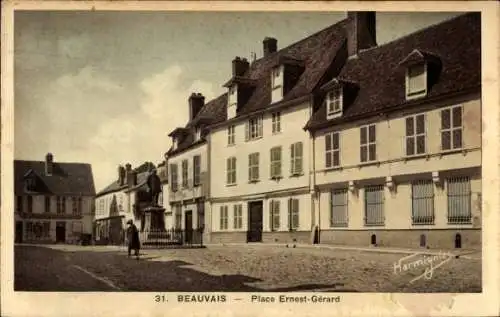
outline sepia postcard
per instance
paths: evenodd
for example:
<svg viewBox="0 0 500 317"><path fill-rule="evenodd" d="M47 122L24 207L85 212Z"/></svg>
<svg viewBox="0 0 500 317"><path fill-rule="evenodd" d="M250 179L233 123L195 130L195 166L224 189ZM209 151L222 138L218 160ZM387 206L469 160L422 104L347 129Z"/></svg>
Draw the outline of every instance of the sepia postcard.
<svg viewBox="0 0 500 317"><path fill-rule="evenodd" d="M396 2L80 1L6 1L2 3L1 194L1 316L294 316L499 316L499 118L498 53L499 5L495 2Z"/></svg>

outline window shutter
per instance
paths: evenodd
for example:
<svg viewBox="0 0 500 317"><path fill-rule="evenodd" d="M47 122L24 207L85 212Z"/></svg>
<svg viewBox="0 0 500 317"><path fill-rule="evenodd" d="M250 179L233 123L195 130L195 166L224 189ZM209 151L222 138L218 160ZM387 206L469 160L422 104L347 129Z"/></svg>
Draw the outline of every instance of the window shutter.
<svg viewBox="0 0 500 317"><path fill-rule="evenodd" d="M269 223L269 227L270 231L273 231L273 202L271 199L269 202L269 217L270 215Z"/></svg>
<svg viewBox="0 0 500 317"><path fill-rule="evenodd" d="M263 136L263 118L262 116L258 118L258 122L259 136Z"/></svg>
<svg viewBox="0 0 500 317"><path fill-rule="evenodd" d="M290 173L293 175L295 171L294 167L294 163L295 159L294 158L295 154L294 149L294 145L293 143L290 147L290 159L291 157L290 166Z"/></svg>
<svg viewBox="0 0 500 317"><path fill-rule="evenodd" d="M249 121L246 121L245 124L245 141L248 141L249 139L249 133L250 135L249 126Z"/></svg>
<svg viewBox="0 0 500 317"><path fill-rule="evenodd" d="M292 229L292 198L289 198L288 201L288 227L291 232Z"/></svg>
<svg viewBox="0 0 500 317"><path fill-rule="evenodd" d="M300 142L296 144L296 157L297 157L296 161L297 167L296 165L295 171L298 173L302 173L303 157L303 146L302 142Z"/></svg>
<svg viewBox="0 0 500 317"><path fill-rule="evenodd" d="M278 162L277 165L277 172L276 170L277 176L281 176L282 172L282 158L281 156L282 148L281 146L276 149Z"/></svg>
<svg viewBox="0 0 500 317"><path fill-rule="evenodd" d="M330 134L326 134L325 137L325 147L326 151L330 151L331 150L331 146L332 142L331 141L332 135Z"/></svg>

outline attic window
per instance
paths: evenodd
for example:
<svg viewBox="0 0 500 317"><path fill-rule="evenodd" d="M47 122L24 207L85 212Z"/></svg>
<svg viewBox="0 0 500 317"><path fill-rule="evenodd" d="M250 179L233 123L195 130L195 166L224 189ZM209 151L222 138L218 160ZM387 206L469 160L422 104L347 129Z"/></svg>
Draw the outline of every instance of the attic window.
<svg viewBox="0 0 500 317"><path fill-rule="evenodd" d="M335 89L328 92L326 98L327 111L327 115L330 116L341 113L342 111L342 89L340 88L335 88Z"/></svg>
<svg viewBox="0 0 500 317"><path fill-rule="evenodd" d="M199 128L198 127L195 131L195 141L199 141L201 138L201 129Z"/></svg>
<svg viewBox="0 0 500 317"><path fill-rule="evenodd" d="M36 183L35 179L30 177L31 178L26 179L26 189L29 191L34 191L36 187Z"/></svg>
<svg viewBox="0 0 500 317"><path fill-rule="evenodd" d="M229 93L230 95L234 95L235 91L235 87L233 86L229 88Z"/></svg>
<svg viewBox="0 0 500 317"><path fill-rule="evenodd" d="M406 86L406 95L407 99L425 96L427 92L427 66L424 62L407 67Z"/></svg>
<svg viewBox="0 0 500 317"><path fill-rule="evenodd" d="M272 88L274 89L280 87L281 82L280 81L279 79L280 75L280 67L274 67L272 71Z"/></svg>

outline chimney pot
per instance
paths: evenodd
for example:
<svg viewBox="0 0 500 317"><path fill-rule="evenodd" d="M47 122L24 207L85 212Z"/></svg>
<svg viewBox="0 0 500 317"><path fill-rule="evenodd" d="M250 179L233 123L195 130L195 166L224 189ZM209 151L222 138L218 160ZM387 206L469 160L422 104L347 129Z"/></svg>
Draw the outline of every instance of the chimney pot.
<svg viewBox="0 0 500 317"><path fill-rule="evenodd" d="M248 69L249 67L249 62L245 59L243 59L239 57L235 57L232 62L232 73L233 77L239 76L243 76Z"/></svg>
<svg viewBox="0 0 500 317"><path fill-rule="evenodd" d="M375 12L371 11L364 11L360 12L348 12L347 16L348 20L348 55L351 56L357 55L361 50L368 49L377 45L376 40L376 17Z"/></svg>
<svg viewBox="0 0 500 317"><path fill-rule="evenodd" d="M45 165L45 169L46 175L52 175L53 171L53 157L52 153L47 153L46 156Z"/></svg>
<svg viewBox="0 0 500 317"><path fill-rule="evenodd" d="M204 105L205 101L205 97L200 93L195 93L193 92L189 98L189 121L193 120L202 108Z"/></svg>
<svg viewBox="0 0 500 317"><path fill-rule="evenodd" d="M276 52L277 50L277 39L270 37L265 37L263 41L263 53L264 57L268 56L268 55Z"/></svg>

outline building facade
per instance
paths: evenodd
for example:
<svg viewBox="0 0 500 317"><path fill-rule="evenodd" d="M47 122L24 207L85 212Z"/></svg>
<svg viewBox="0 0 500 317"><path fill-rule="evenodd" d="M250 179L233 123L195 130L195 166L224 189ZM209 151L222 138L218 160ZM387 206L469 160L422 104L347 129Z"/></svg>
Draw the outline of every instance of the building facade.
<svg viewBox="0 0 500 317"><path fill-rule="evenodd" d="M342 71L319 91L317 110L306 127L313 135L314 160L313 170L315 190L314 207L318 217L322 243L441 248L480 248L481 241L481 35L479 14L467 14L381 46L365 43L366 51L354 46L349 52L349 58ZM358 45L375 27L371 13L348 17L358 28ZM449 36L450 31L469 34L466 39Z"/></svg>
<svg viewBox="0 0 500 317"><path fill-rule="evenodd" d="M55 162L52 154L48 153L44 161L34 161L14 160L15 185L15 243L79 243L85 240L89 240L92 233L92 222L93 218L95 190L91 166L85 163L75 163Z"/></svg>

